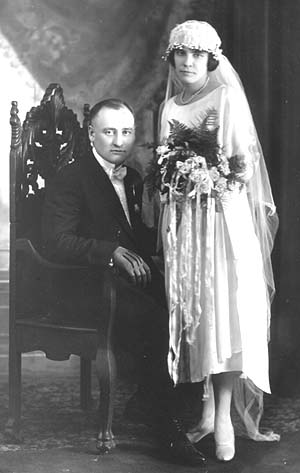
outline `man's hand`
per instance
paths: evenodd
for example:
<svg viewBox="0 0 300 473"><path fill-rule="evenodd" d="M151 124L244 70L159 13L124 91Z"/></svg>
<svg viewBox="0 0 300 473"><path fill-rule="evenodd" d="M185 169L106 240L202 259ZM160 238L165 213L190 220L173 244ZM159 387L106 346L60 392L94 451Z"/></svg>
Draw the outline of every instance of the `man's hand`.
<svg viewBox="0 0 300 473"><path fill-rule="evenodd" d="M141 257L131 250L122 247L118 247L113 253L112 255L114 263L119 270L124 273L127 277L134 285L139 286L144 288L150 283L151 279L151 272L149 267Z"/></svg>

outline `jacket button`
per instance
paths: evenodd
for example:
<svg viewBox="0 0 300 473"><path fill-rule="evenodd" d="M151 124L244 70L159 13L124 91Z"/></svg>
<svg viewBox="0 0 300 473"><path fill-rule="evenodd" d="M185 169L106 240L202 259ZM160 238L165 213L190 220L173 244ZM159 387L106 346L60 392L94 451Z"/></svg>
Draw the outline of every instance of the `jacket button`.
<svg viewBox="0 0 300 473"><path fill-rule="evenodd" d="M121 231L119 230L118 229L116 234L117 238L119 238L121 234Z"/></svg>

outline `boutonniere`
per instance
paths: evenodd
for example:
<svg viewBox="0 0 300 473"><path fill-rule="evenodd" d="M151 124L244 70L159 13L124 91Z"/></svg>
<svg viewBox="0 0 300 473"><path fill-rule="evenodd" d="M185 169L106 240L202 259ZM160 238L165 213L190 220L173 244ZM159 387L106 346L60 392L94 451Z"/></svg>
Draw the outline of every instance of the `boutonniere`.
<svg viewBox="0 0 300 473"><path fill-rule="evenodd" d="M137 196L135 184L133 183L131 186L132 195L133 199L133 206L134 212L135 214L139 214L141 213L141 209L140 206L137 201Z"/></svg>

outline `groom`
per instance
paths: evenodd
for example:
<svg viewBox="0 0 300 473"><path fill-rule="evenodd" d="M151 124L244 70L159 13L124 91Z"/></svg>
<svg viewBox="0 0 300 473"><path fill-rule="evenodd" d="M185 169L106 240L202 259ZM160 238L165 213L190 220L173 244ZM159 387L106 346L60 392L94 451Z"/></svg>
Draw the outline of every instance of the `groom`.
<svg viewBox="0 0 300 473"><path fill-rule="evenodd" d="M167 368L168 336L168 313L166 307L163 279L150 258L155 246L154 236L144 225L141 218L142 192L142 180L137 172L124 164L129 157L135 140L135 121L133 112L129 105L118 99L108 99L97 103L90 111L89 136L91 146L83 158L65 166L50 184L46 195L43 222L44 242L48 258L58 262L89 265L94 269L99 265L114 265L118 271L117 295L117 312L114 330L118 345L131 352L140 365L140 384L150 393L157 410L156 416L160 423L159 429L167 441L167 450L174 458L191 463L204 463L203 455L190 443L173 415L170 407L173 394L173 389ZM97 323L97 309L101 304L99 297L99 283L97 279L72 282L64 292L71 295L71 313L83 314L87 322Z"/></svg>

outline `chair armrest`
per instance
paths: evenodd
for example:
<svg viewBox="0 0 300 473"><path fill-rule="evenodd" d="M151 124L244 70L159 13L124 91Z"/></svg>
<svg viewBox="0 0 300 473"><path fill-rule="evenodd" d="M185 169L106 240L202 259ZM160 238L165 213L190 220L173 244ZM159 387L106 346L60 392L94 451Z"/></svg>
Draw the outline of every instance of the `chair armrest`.
<svg viewBox="0 0 300 473"><path fill-rule="evenodd" d="M163 257L156 255L152 255L154 256L151 256L153 262L159 271L162 275L163 277L165 272L164 269L164 262Z"/></svg>
<svg viewBox="0 0 300 473"><path fill-rule="evenodd" d="M35 248L31 241L27 239L23 238L16 239L16 252L22 252L31 257L38 263L42 266L49 269L56 270L68 270L66 271L75 270L91 270L92 268L88 266L68 264L54 263L41 256L39 252ZM108 270L112 271L113 268L109 265L99 265L96 269Z"/></svg>

